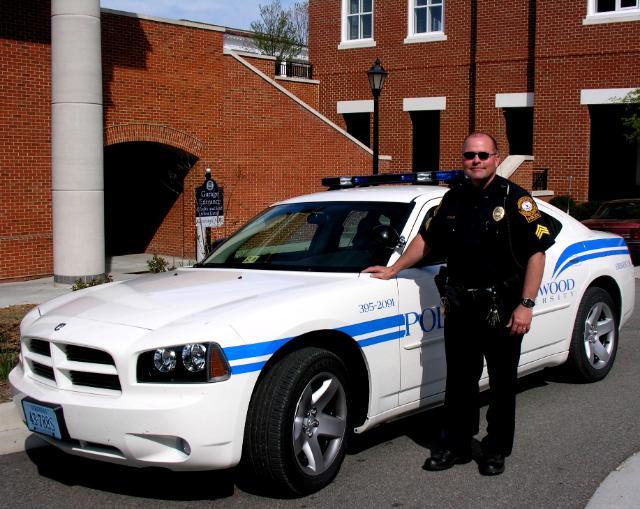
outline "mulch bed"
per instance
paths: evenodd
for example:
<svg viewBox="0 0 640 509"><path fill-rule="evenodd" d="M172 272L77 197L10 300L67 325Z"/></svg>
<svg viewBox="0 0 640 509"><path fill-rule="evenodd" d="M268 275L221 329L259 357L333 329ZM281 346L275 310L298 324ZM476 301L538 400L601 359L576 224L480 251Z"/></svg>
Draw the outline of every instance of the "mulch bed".
<svg viewBox="0 0 640 509"><path fill-rule="evenodd" d="M0 354L3 358L8 355L15 354L15 362L17 363L18 354L20 349L20 335L19 328L20 322L26 313L35 306L32 304L25 304L0 308ZM11 397L10 387L4 378L0 378L0 403L10 401Z"/></svg>

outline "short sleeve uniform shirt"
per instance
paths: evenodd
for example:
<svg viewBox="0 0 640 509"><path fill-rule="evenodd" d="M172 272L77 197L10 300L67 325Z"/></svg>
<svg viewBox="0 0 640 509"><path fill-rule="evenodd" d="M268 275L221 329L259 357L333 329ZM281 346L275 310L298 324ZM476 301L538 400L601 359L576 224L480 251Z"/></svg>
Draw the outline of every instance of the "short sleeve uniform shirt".
<svg viewBox="0 0 640 509"><path fill-rule="evenodd" d="M445 195L434 216L423 224L420 233L430 247L446 256L450 277L467 288L480 288L499 283L515 275L524 275L528 258L537 252L543 252L554 243L549 228L531 196L524 189L497 175L486 189L477 189L468 181L448 191Z"/></svg>

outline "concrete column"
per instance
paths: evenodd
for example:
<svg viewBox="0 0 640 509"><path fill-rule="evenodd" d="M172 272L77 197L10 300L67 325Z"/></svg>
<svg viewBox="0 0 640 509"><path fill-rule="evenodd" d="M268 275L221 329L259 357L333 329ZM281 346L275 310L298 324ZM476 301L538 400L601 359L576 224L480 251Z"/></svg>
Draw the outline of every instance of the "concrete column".
<svg viewBox="0 0 640 509"><path fill-rule="evenodd" d="M52 63L52 182L54 283L70 284L79 279L85 281L101 277L105 272L103 148L102 72L101 57L100 0L52 0L51 37Z"/></svg>

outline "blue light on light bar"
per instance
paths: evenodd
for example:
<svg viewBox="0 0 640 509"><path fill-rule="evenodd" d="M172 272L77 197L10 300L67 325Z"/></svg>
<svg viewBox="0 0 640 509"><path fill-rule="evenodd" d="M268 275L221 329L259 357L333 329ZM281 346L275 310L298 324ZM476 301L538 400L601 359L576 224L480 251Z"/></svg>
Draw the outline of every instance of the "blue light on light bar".
<svg viewBox="0 0 640 509"><path fill-rule="evenodd" d="M437 185L441 183L447 183L451 184L464 178L464 174L462 170L442 170L440 171L416 172L397 174L386 174L355 176L327 177L322 179L322 185L329 187L330 189L387 184L399 184L406 183L426 185Z"/></svg>

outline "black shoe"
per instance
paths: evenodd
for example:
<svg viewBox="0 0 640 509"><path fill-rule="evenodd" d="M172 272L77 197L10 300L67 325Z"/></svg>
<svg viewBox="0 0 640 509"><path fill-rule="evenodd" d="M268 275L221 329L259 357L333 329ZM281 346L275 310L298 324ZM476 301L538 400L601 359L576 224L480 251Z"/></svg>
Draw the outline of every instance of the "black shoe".
<svg viewBox="0 0 640 509"><path fill-rule="evenodd" d="M481 475L488 476L493 476L502 474L505 470L505 457L500 454L493 454L491 455L483 456L479 463L479 471Z"/></svg>
<svg viewBox="0 0 640 509"><path fill-rule="evenodd" d="M431 457L427 458L422 468L428 471L440 471L448 469L452 467L456 464L460 464L469 463L471 460L471 453L460 454L447 449L443 449L433 453Z"/></svg>

